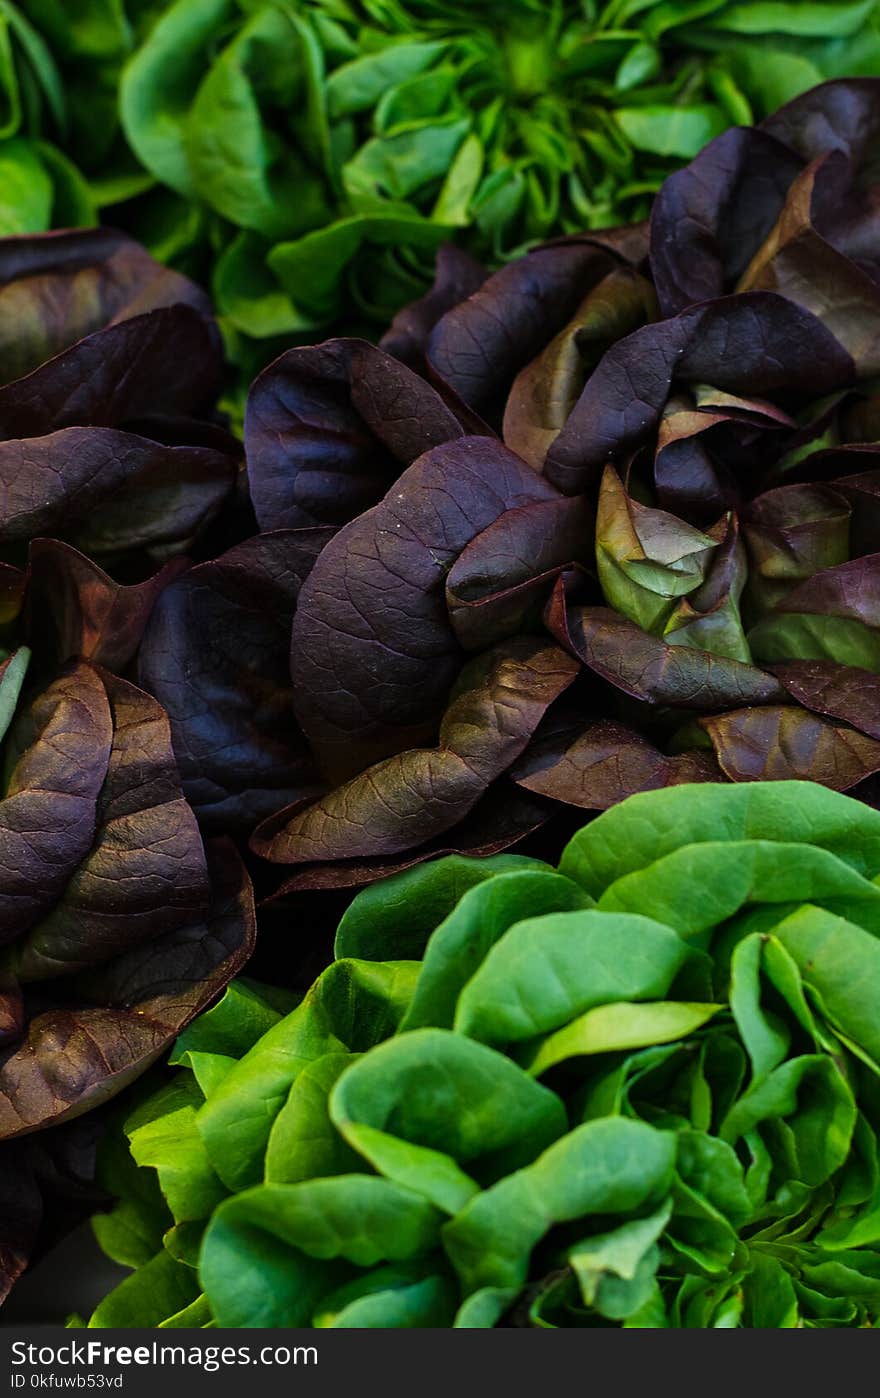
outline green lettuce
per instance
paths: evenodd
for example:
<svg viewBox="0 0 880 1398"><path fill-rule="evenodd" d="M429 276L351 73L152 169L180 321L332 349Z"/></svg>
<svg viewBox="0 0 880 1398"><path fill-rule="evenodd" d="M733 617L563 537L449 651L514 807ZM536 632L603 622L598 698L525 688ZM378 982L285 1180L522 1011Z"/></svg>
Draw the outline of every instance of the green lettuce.
<svg viewBox="0 0 880 1398"><path fill-rule="evenodd" d="M556 868L517 855L484 860L453 856L409 870L359 893L339 924L335 960L287 1015L242 981L184 1032L167 1081L129 1116L108 1177L120 1201L95 1223L107 1251L135 1268L91 1318L91 1326L558 1327L686 1328L876 1326L880 1320L880 1016L880 812L811 783L682 786L633 796L581 829Z"/></svg>
<svg viewBox="0 0 880 1398"><path fill-rule="evenodd" d="M1 0L0 19L0 234L6 235L94 225L104 210L120 205L124 216L106 221L124 222L128 204L156 186L155 177L138 163L122 131L117 107L122 66L164 7L161 0L59 0ZM152 218L166 196L159 192ZM137 209L145 215L149 205L142 200ZM160 239L153 238L154 251L162 252Z"/></svg>

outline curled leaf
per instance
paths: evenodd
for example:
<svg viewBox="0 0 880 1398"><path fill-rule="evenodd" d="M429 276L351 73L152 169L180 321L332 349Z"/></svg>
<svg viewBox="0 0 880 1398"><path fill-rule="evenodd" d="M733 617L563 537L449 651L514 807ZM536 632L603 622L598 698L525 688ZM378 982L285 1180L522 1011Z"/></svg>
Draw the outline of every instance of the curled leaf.
<svg viewBox="0 0 880 1398"><path fill-rule="evenodd" d="M300 863L331 858L383 856L410 848L440 834L464 817L491 785L519 756L550 704L572 683L578 666L556 646L519 637L472 661L465 669L440 723L438 749L410 749L371 767L303 811L296 811L279 830L276 818L256 832L251 847L276 862Z"/></svg>
<svg viewBox="0 0 880 1398"><path fill-rule="evenodd" d="M771 705L760 709L746 708L701 719L700 723L709 735L719 764L731 781L814 779L836 791L844 791L880 769L880 742L842 724L793 706Z"/></svg>

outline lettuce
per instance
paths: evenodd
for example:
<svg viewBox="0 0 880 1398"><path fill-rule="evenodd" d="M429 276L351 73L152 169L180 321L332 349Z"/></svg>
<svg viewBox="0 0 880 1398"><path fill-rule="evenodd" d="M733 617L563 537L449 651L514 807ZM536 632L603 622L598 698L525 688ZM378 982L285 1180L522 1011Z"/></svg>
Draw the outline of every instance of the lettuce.
<svg viewBox="0 0 880 1398"><path fill-rule="evenodd" d="M289 874L281 892L356 884L441 852L498 853L555 816L606 809L632 792L700 780L807 779L866 794L880 766L880 556L878 542L880 256L876 152L880 123L880 79L822 85L756 127L726 132L660 188L649 223L546 243L475 286L465 254L449 249L440 258L435 290L397 316L380 347L349 337L287 351L254 381L244 432L250 493L260 533L162 591L140 650L140 682L168 708L186 792L204 819L251 834L251 849Z"/></svg>
<svg viewBox="0 0 880 1398"><path fill-rule="evenodd" d="M872 1326L880 1320L880 1200L876 1074L880 1063L880 814L861 803L810 783L706 784L634 795L577 832L557 868L521 857L439 859L375 885L356 897L338 927L335 959L296 1008L258 1034L253 987L237 983L179 1041L165 1085L137 1104L125 1127L132 1157L113 1212L95 1219L105 1247L136 1270L97 1306L91 1326L383 1327L592 1326L683 1328Z"/></svg>
<svg viewBox="0 0 880 1398"><path fill-rule="evenodd" d="M244 962L254 944L255 920L248 876L227 839L206 844L182 788L167 715L158 701L126 678L157 596L187 566L179 554L202 537L233 492L239 447L212 418L222 370L219 335L202 292L121 234L94 230L0 240L0 1012L0 1295L6 1295L62 1200L68 1199L68 1222L93 1194L94 1129L78 1122L146 1070ZM126 579L120 583L93 560L92 553Z"/></svg>
<svg viewBox="0 0 880 1398"><path fill-rule="evenodd" d="M536 239L640 217L664 173L730 125L767 112L828 76L879 71L880 47L876 5L860 0L811 23L777 8L766 17L752 5L752 30L795 52L774 85L752 61L755 39L742 43L740 6L722 5L690 24L688 6L598 5L590 16L564 0L470 7L455 0L302 5L238 4L233 0L180 0L167 7L127 65L120 89L120 112L126 135L141 164L181 197L203 204L237 231L216 263L214 290L221 316L246 338L299 334L356 313L370 321L387 319L427 276L440 241L456 234L477 257L506 258Z"/></svg>
<svg viewBox="0 0 880 1398"><path fill-rule="evenodd" d="M438 245L449 236L494 265L541 238L641 218L666 173L728 127L758 119L824 79L880 72L877 0L847 0L840 4L714 4L519 0L470 6L455 0L82 0L4 0L0 22L0 233L32 232L104 221L125 227L162 259L209 278L243 380L290 340L336 322L380 324L425 287Z"/></svg>

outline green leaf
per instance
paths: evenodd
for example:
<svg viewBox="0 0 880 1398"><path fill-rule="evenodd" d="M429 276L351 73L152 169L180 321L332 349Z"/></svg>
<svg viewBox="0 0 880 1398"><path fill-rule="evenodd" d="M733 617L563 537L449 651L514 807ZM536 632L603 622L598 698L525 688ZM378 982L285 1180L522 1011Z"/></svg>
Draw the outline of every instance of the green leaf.
<svg viewBox="0 0 880 1398"><path fill-rule="evenodd" d="M828 1251L845 1250L867 1246L880 1247L880 1188L867 1207L850 1216L832 1222L817 1235L817 1244Z"/></svg>
<svg viewBox="0 0 880 1398"><path fill-rule="evenodd" d="M262 1178L264 1156L272 1126L297 1076L306 1066L329 1053L360 1052L393 1032L409 999L418 965L406 962L377 964L348 960L335 962L316 982L300 1006L268 1031L228 1074L198 1116L198 1128L215 1171L230 1189L240 1189Z"/></svg>
<svg viewBox="0 0 880 1398"><path fill-rule="evenodd" d="M817 993L823 1011L831 1024L857 1043L880 1069L880 939L850 922L813 907L803 907L774 927L774 935L798 965L805 984Z"/></svg>
<svg viewBox="0 0 880 1398"><path fill-rule="evenodd" d="M466 227L471 221L472 203L480 182L485 164L485 153L483 145L478 136L472 133L465 137L446 173L431 214L432 220L451 227Z"/></svg>
<svg viewBox="0 0 880 1398"><path fill-rule="evenodd" d="M765 35L775 31L799 36L842 37L855 34L876 9L875 0L846 0L842 3L815 3L811 0L755 0L751 3L728 4L713 22L718 29L753 35Z"/></svg>
<svg viewBox="0 0 880 1398"><path fill-rule="evenodd" d="M783 1021L762 1005L761 961L765 943L761 936L754 934L747 937L735 947L731 965L730 1006L744 1045L751 1060L753 1076L757 1081L785 1060L791 1041L791 1033Z"/></svg>
<svg viewBox="0 0 880 1398"><path fill-rule="evenodd" d="M629 51L619 65L614 80L614 85L618 92L626 92L658 76L662 66L662 57L657 45L640 39Z"/></svg>
<svg viewBox="0 0 880 1398"><path fill-rule="evenodd" d="M426 1255L437 1243L440 1216L424 1198L385 1180L358 1174L288 1185L264 1185L232 1197L215 1212L205 1236L199 1273L218 1326L277 1327L309 1325L322 1299L350 1279L350 1272L339 1260L367 1268L384 1261L399 1262Z"/></svg>
<svg viewBox="0 0 880 1398"><path fill-rule="evenodd" d="M503 1313L516 1298L518 1291L517 1287L502 1288L486 1287L471 1294L461 1305L454 1320L454 1328L493 1328Z"/></svg>
<svg viewBox="0 0 880 1398"><path fill-rule="evenodd" d="M456 110L461 111L461 104L456 101L456 91L460 78L459 70L455 66L444 64L431 72L408 79L385 91L377 101L372 119L374 135L389 135L396 129L431 118L439 118L446 114L451 106Z"/></svg>
<svg viewBox="0 0 880 1398"><path fill-rule="evenodd" d="M183 130L183 142L194 192L231 223L259 233L270 240L293 236L326 223L333 215L323 171L303 157L302 143L286 145L264 119L262 106L298 109L314 105L321 65L308 27L272 5L257 11L213 62L197 90Z"/></svg>
<svg viewBox="0 0 880 1398"><path fill-rule="evenodd" d="M661 1207L645 1217L621 1225L614 1230L585 1239L568 1250L567 1256L577 1279L584 1305L595 1309L602 1315L617 1320L636 1314L655 1291L655 1273L660 1254L655 1244L668 1223L672 1210L672 1202L667 1200Z"/></svg>
<svg viewBox="0 0 880 1398"><path fill-rule="evenodd" d="M737 1233L732 1224L707 1196L682 1178L676 1178L673 1189L674 1210L665 1239L683 1270L711 1275L721 1279L733 1264L737 1247Z"/></svg>
<svg viewBox="0 0 880 1398"><path fill-rule="evenodd" d="M750 904L797 904L807 901L856 914L861 924L880 932L880 888L829 852L802 844L754 840L728 843L709 843L682 847L643 869L620 878L600 897L600 911L625 912L637 909L674 928L684 938L695 938L710 931Z"/></svg>
<svg viewBox="0 0 880 1398"><path fill-rule="evenodd" d="M22 138L15 137L0 143L0 236L45 231L50 227L53 196L52 181L37 151L35 144Z"/></svg>
<svg viewBox="0 0 880 1398"><path fill-rule="evenodd" d="M421 864L366 887L358 893L339 922L334 947L335 957L354 957L370 960L422 957L433 931L451 914L468 890L488 879L507 873L530 870L552 872L547 864L521 856L503 855L480 859L459 855L449 856Z"/></svg>
<svg viewBox="0 0 880 1398"><path fill-rule="evenodd" d="M802 1266L802 1275L809 1283L832 1295L869 1299L875 1308L880 1294L880 1253L874 1250L851 1251L844 1259L817 1251L815 1261L811 1259Z"/></svg>
<svg viewBox="0 0 880 1398"><path fill-rule="evenodd" d="M686 1129L678 1132L677 1166L678 1178L737 1229L751 1221L753 1210L751 1200L745 1186L743 1167L736 1152L728 1143L703 1131Z"/></svg>
<svg viewBox="0 0 880 1398"><path fill-rule="evenodd" d="M159 19L122 73L119 96L120 118L128 141L141 163L162 182L189 199L197 194L185 145L185 130L193 95L205 73L215 38L235 13L235 0L177 0Z"/></svg>
<svg viewBox="0 0 880 1398"><path fill-rule="evenodd" d="M199 1294L198 1282L193 1269L177 1261L163 1250L124 1280L102 1300L89 1320L89 1328L153 1328L193 1303Z"/></svg>
<svg viewBox="0 0 880 1398"><path fill-rule="evenodd" d="M253 1046L283 1015L294 1008L297 996L274 987L265 987L238 977L226 989L218 1002L189 1025L177 1039L169 1059L170 1066L182 1062L187 1054L194 1052L225 1055L236 1059Z"/></svg>
<svg viewBox="0 0 880 1398"><path fill-rule="evenodd" d="M612 882L657 860L680 847L700 844L705 841L778 840L782 835L787 843L800 842L826 850L869 878L880 872L880 813L841 794L809 782L770 782L737 785L699 784L640 794L600 815L572 838L563 854L559 870L578 883L597 899Z"/></svg>
<svg viewBox="0 0 880 1398"><path fill-rule="evenodd" d="M132 1156L138 1165L154 1167L157 1171L162 1191L176 1222L207 1218L226 1195L227 1191L212 1168L196 1125L196 1113L192 1106L163 1115L137 1128L130 1135Z"/></svg>
<svg viewBox="0 0 880 1398"><path fill-rule="evenodd" d="M163 1247L176 1260L194 1269L197 1267L200 1248L205 1226L205 1220L194 1220L190 1219L173 1225L163 1236Z"/></svg>
<svg viewBox="0 0 880 1398"><path fill-rule="evenodd" d="M297 309L290 297L279 285L267 265L268 244L261 236L243 230L237 237L233 238L218 257L214 268L213 289L215 302L219 313L244 334L259 339L280 335L301 334L315 328L315 318Z"/></svg>
<svg viewBox="0 0 880 1398"><path fill-rule="evenodd" d="M448 916L441 920L426 946L422 967L412 1001L401 1023L401 1031L431 1025L451 1028L455 1018L457 1001L466 984L482 965L491 949L516 920L557 912L565 912L588 906L591 901L576 884L544 866L504 873L473 887L461 897Z"/></svg>
<svg viewBox="0 0 880 1398"><path fill-rule="evenodd" d="M159 1323L158 1328L206 1328L212 1326L213 1320L208 1301L204 1294L200 1294L188 1305L171 1316Z"/></svg>
<svg viewBox="0 0 880 1398"><path fill-rule="evenodd" d="M345 291L344 272L364 246L392 247L400 251L431 254L454 230L448 226L425 219L408 210L397 210L391 205L382 213L358 214L340 219L292 241L277 243L268 256L268 265L290 297L300 314L313 317L318 323L339 313Z"/></svg>
<svg viewBox="0 0 880 1398"><path fill-rule="evenodd" d="M558 1064L580 1056L623 1051L685 1039L725 1007L713 1004L693 1004L671 1001L657 1003L637 1004L623 1002L604 1004L578 1017L562 1028L532 1044L525 1045L517 1056L524 1069L535 1078Z"/></svg>
<svg viewBox="0 0 880 1398"><path fill-rule="evenodd" d="M467 1165L482 1178L494 1178L531 1160L565 1130L565 1114L558 1096L530 1080L515 1064L493 1050L445 1030L419 1028L380 1045L346 1071L331 1094L330 1116L343 1136L379 1170L422 1192L440 1207L456 1213L477 1188L457 1166Z"/></svg>
<svg viewBox="0 0 880 1398"><path fill-rule="evenodd" d="M152 1170L138 1167L131 1156L127 1140L118 1128L118 1121L108 1127L99 1149L96 1181L116 1202L108 1212L94 1214L91 1223L94 1234L103 1251L114 1261L133 1268L143 1266L161 1249L163 1236L173 1221L160 1189L157 1175Z"/></svg>
<svg viewBox="0 0 880 1398"><path fill-rule="evenodd" d="M792 659L803 660L812 659L827 660L880 674L880 631L856 619L831 615L784 613L774 613L766 617L749 631L748 638L752 653L759 662L768 663Z"/></svg>
<svg viewBox="0 0 880 1398"><path fill-rule="evenodd" d="M591 910L548 915L515 923L488 954L459 997L454 1026L458 1032L495 1044L523 1040L557 1029L592 1007L614 1001L663 997L690 953L687 946L671 928L637 915L614 917Z"/></svg>
<svg viewBox="0 0 880 1398"><path fill-rule="evenodd" d="M302 1069L293 1083L287 1100L274 1121L266 1149L265 1180L272 1183L293 1183L316 1177L343 1173L359 1168L360 1159L336 1131L329 1114L329 1096L339 1077L356 1058L353 1054L332 1053L319 1058Z"/></svg>
<svg viewBox="0 0 880 1398"><path fill-rule="evenodd" d="M427 186L431 186L446 175L471 128L471 118L452 116L440 120L433 119L366 141L342 169L343 184L356 212L373 213L377 197L400 201L410 200Z"/></svg>
<svg viewBox="0 0 880 1398"><path fill-rule="evenodd" d="M554 1224L593 1215L625 1215L657 1207L668 1193L672 1180L675 1152L674 1136L641 1123L618 1118L608 1118L579 1126L549 1148L533 1164L509 1176L474 1198L443 1230L443 1244L468 1292L483 1287L521 1286L526 1277L532 1249Z"/></svg>
<svg viewBox="0 0 880 1398"><path fill-rule="evenodd" d="M791 1278L777 1258L754 1249L751 1255L751 1267L749 1291L750 1305L750 1323L755 1328L796 1328L799 1320L797 1297Z"/></svg>
<svg viewBox="0 0 880 1398"><path fill-rule="evenodd" d="M40 31L34 27L18 7L9 2L3 5L3 19L8 25L9 35L22 50L39 87L40 92L50 111L55 125L62 134L67 135L68 117L65 87L51 50ZM16 54L12 45L12 59L14 65ZM17 81L11 73L8 80Z"/></svg>
<svg viewBox="0 0 880 1398"><path fill-rule="evenodd" d="M770 1124L774 1137L770 1149L786 1172L784 1178L799 1180L812 1187L823 1184L847 1158L857 1118L856 1106L849 1088L833 1060L825 1055L805 1055L786 1061L758 1082L752 1084L728 1113L718 1130L722 1140L734 1143L756 1127Z"/></svg>
<svg viewBox="0 0 880 1398"><path fill-rule="evenodd" d="M11 40L9 16L0 9L0 140L4 141L17 134L21 126L22 116L21 92L16 69L16 59Z"/></svg>
<svg viewBox="0 0 880 1398"><path fill-rule="evenodd" d="M129 43L131 35L122 0L27 0L27 8L31 18L66 58L99 58L123 55Z"/></svg>
<svg viewBox="0 0 880 1398"><path fill-rule="evenodd" d="M645 16L643 27L652 37L657 38L677 26L688 24L715 14L726 7L728 0L661 0L661 2L639 7L649 9L650 13Z"/></svg>
<svg viewBox="0 0 880 1398"><path fill-rule="evenodd" d="M52 199L51 222L53 227L88 227L97 223L97 206L88 182L82 173L60 149L45 141L34 141L34 148L52 182Z"/></svg>
<svg viewBox="0 0 880 1398"><path fill-rule="evenodd" d="M405 80L423 74L445 53L447 46L444 42L404 42L395 43L374 53L368 53L341 65L328 76L326 83L326 97L329 117L333 121L370 110L386 94Z"/></svg>
<svg viewBox="0 0 880 1398"><path fill-rule="evenodd" d="M603 474L596 519L596 560L598 577L605 598L611 606L646 630L660 633L674 611L677 599L695 591L705 579L717 541L665 511L647 507L628 495L615 469L609 466Z"/></svg>
<svg viewBox="0 0 880 1398"><path fill-rule="evenodd" d="M0 742L5 735L14 716L24 680L30 662L31 652L28 647L19 647L0 666Z"/></svg>
<svg viewBox="0 0 880 1398"><path fill-rule="evenodd" d="M723 132L728 124L724 114L715 104L697 103L689 106L666 104L617 109L613 113L614 119L625 136L637 149L657 155L688 160L697 154L705 144Z"/></svg>
<svg viewBox="0 0 880 1398"><path fill-rule="evenodd" d="M343 1286L322 1301L312 1323L318 1328L434 1328L451 1326L455 1312L456 1288L452 1277L431 1271L431 1262L382 1266Z"/></svg>
<svg viewBox="0 0 880 1398"><path fill-rule="evenodd" d="M722 64L722 60L711 65L707 71L707 78L713 95L733 125L755 125L755 116L750 102L733 77Z"/></svg>

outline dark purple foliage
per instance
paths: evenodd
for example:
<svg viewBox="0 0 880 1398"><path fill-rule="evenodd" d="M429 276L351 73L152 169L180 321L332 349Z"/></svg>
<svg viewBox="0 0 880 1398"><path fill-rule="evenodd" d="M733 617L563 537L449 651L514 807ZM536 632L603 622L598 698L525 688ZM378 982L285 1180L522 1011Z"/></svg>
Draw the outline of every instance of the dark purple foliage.
<svg viewBox="0 0 880 1398"><path fill-rule="evenodd" d="M253 829L252 850L293 870L279 894L360 883L444 849L499 849L535 829L559 805L601 810L633 791L685 781L807 777L844 790L880 770L880 241L880 80L833 82L795 101L759 128L728 131L662 186L649 226L548 243L490 277L454 252L440 257L435 291L397 317L380 350L351 339L288 352L257 379L248 409L246 456L262 536L167 586L149 624L140 656L140 679L167 707L187 793L207 821Z"/></svg>
<svg viewBox="0 0 880 1398"><path fill-rule="evenodd" d="M0 787L0 1297L24 1268L44 1222L46 1197L93 1198L91 1157L68 1122L107 1101L147 1068L247 959L254 943L255 919L248 877L232 845L206 845L182 786L167 715L160 702L127 678L156 600L190 566L181 552L201 538L232 492L240 448L212 415L223 368L219 337L204 294L120 234L100 230L0 240L0 737L4 744Z"/></svg>

